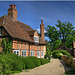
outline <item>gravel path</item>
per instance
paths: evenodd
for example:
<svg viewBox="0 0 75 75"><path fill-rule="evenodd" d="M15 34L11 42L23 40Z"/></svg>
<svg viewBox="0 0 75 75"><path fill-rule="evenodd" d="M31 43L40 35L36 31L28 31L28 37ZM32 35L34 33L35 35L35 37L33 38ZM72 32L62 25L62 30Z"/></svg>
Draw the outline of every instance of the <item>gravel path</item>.
<svg viewBox="0 0 75 75"><path fill-rule="evenodd" d="M40 66L33 69L27 70L22 70L24 71L16 74L13 75L60 75L64 74L64 72L70 69L73 69L68 66L66 66L64 61L57 59L51 59L51 62L47 64L43 65Z"/></svg>

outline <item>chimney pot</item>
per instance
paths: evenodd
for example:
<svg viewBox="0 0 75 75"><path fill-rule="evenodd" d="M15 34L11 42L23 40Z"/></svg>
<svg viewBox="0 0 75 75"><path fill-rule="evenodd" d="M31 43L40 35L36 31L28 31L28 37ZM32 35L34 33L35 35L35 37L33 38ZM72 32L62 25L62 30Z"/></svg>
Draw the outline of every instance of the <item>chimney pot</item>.
<svg viewBox="0 0 75 75"><path fill-rule="evenodd" d="M9 16L15 21L17 21L17 14L16 5L12 4L13 5L9 5L10 7L8 10L8 16Z"/></svg>
<svg viewBox="0 0 75 75"><path fill-rule="evenodd" d="M43 19L41 19L41 24L43 24Z"/></svg>
<svg viewBox="0 0 75 75"><path fill-rule="evenodd" d="M15 10L16 6L16 5L13 4L8 6L10 6L10 8L14 8Z"/></svg>

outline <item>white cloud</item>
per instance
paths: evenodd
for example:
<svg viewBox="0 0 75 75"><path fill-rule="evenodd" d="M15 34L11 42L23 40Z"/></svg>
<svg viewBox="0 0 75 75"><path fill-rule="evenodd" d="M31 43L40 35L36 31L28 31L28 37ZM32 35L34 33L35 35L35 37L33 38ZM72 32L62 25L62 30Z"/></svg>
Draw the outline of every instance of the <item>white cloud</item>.
<svg viewBox="0 0 75 75"><path fill-rule="evenodd" d="M38 32L39 34L40 32L40 28L36 29ZM44 28L44 33L46 33L46 30Z"/></svg>

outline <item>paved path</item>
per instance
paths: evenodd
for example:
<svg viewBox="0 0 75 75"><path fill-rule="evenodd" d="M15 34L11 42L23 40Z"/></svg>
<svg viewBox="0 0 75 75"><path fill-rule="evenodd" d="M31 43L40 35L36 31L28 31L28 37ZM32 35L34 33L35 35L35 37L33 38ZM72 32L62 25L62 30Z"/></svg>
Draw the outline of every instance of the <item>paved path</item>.
<svg viewBox="0 0 75 75"><path fill-rule="evenodd" d="M65 70L68 70L72 68L68 67L67 67L63 61L58 59L51 59L51 62L47 64L43 65L40 66L33 69L28 70L24 70L23 72L21 72L13 75L60 75L64 74Z"/></svg>

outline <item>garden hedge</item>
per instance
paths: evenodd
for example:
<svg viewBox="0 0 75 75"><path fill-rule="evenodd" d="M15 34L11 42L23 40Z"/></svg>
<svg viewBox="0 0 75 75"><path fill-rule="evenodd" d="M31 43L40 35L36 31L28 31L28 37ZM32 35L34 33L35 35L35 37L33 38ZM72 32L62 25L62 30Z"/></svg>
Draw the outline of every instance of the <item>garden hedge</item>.
<svg viewBox="0 0 75 75"><path fill-rule="evenodd" d="M41 64L40 60L36 57L32 56L27 57L30 58L32 60L36 67L40 66Z"/></svg>
<svg viewBox="0 0 75 75"><path fill-rule="evenodd" d="M1 54L0 57L0 73L1 75L13 73L18 72L20 72L25 69L31 69L44 64L48 63L50 60L46 59L39 58L30 56L29 57L25 57L25 58L12 53L9 53L5 54Z"/></svg>

